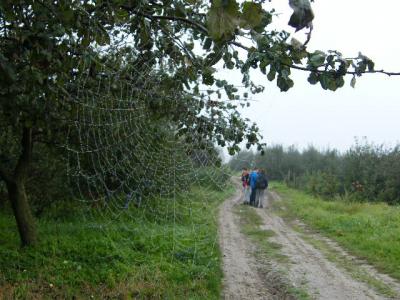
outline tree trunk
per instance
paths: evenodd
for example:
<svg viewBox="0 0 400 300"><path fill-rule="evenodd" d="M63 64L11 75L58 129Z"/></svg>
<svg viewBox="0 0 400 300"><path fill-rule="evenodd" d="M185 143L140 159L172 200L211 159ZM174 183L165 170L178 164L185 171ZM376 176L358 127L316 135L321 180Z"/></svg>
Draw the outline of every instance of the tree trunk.
<svg viewBox="0 0 400 300"><path fill-rule="evenodd" d="M32 136L32 128L23 128L21 143L21 153L16 165L13 175L9 175L5 170L0 168L0 176L6 183L8 194L17 224L22 246L34 245L37 240L37 234L34 219L29 204L25 189L25 184L31 160L33 143Z"/></svg>
<svg viewBox="0 0 400 300"><path fill-rule="evenodd" d="M27 246L35 244L37 240L37 236L35 224L33 216L30 208L25 190L25 184L22 182L9 182L7 185L9 198L11 203L14 214L17 224L22 246Z"/></svg>

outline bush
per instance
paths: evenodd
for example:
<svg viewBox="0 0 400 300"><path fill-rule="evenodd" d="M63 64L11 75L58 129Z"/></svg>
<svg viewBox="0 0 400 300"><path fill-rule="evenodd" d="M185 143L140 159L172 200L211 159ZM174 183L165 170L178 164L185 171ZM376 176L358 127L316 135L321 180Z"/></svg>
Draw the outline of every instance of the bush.
<svg viewBox="0 0 400 300"><path fill-rule="evenodd" d="M331 198L340 193L340 184L338 179L335 175L323 172L316 172L316 173L305 176L307 184L305 187L305 189L313 194L328 198Z"/></svg>

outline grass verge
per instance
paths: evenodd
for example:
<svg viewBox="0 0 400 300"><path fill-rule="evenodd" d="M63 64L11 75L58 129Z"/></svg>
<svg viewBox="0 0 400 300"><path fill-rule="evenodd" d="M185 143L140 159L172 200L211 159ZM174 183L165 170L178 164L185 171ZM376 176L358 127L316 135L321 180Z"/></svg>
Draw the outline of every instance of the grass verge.
<svg viewBox="0 0 400 300"><path fill-rule="evenodd" d="M400 207L395 207L380 203L359 203L340 201L327 201L310 195L302 191L291 189L280 183L273 183L271 188L276 191L285 199L284 204L286 209L281 211L286 217L293 218L298 218L302 220L313 229L319 231L330 238L336 241L352 254L367 261L373 265L379 270L390 275L396 279L400 279Z"/></svg>
<svg viewBox="0 0 400 300"><path fill-rule="evenodd" d="M222 273L220 267L220 254L217 242L217 206L235 191L232 187L223 192L197 187L188 193L179 194L173 199L160 198L151 200L139 208L133 206L128 209L113 210L116 214L106 209L98 209L88 219L86 214L77 211L75 215L67 218L44 217L37 222L41 239L38 245L33 248L19 248L19 240L14 219L10 214L0 213L0 299L43 299L62 298L181 299L219 299L220 295Z"/></svg>

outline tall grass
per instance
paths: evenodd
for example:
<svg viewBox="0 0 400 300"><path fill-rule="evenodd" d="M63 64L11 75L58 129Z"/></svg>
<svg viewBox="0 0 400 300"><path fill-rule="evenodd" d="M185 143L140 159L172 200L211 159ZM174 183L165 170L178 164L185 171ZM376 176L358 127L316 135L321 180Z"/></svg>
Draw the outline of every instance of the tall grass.
<svg viewBox="0 0 400 300"><path fill-rule="evenodd" d="M217 191L202 187L195 187L190 192L177 194L174 198L160 198L150 200L140 207L133 206L116 216L101 210L94 212L90 218L86 218L77 210L76 215L65 218L54 218L54 210L51 217L44 217L39 220L38 225L41 238L39 245L34 248L20 248L15 223L11 215L3 212L0 218L0 298L89 298L112 298L121 297L145 299L219 299L221 284L220 255L217 243L217 231L216 212L218 205L234 190Z"/></svg>

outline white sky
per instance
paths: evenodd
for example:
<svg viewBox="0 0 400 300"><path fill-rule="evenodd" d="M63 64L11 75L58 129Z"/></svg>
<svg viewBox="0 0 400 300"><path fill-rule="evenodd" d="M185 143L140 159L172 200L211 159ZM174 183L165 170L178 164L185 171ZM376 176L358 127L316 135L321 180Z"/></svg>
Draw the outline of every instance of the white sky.
<svg viewBox="0 0 400 300"><path fill-rule="evenodd" d="M358 79L354 90L349 84L351 77L347 78L345 87L333 92L324 90L318 85L312 86L307 81L308 74L298 71L293 73L294 87L286 93L280 92L275 82L270 83L262 73L256 74L256 82L265 86L265 93L252 96L256 102L251 102L251 106L242 113L258 124L267 143L272 144L296 145L302 148L310 144L322 149L328 147L344 150L354 144L354 137L367 137L369 142L384 143L389 146L400 142L400 99L399 94L400 76L390 77L378 74L367 74ZM400 72L400 47L398 17L400 10L400 1L396 0L330 0L316 0L312 4L315 16L314 28L308 50L338 50L346 57L356 57L359 51L374 60L376 69ZM292 12L288 5L288 0L272 0L271 4L280 12L279 22L288 31L292 33L292 29L286 25ZM296 34L296 38L305 41L305 31Z"/></svg>

